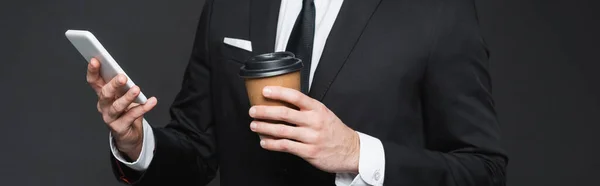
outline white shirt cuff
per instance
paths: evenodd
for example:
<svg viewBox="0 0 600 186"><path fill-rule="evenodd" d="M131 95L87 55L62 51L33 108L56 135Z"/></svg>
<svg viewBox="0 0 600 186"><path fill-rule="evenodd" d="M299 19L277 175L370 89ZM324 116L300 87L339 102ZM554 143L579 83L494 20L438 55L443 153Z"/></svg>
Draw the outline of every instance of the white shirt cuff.
<svg viewBox="0 0 600 186"><path fill-rule="evenodd" d="M357 175L349 173L340 173L336 174L335 182L337 186L383 186L384 181L385 165L385 158L384 149L382 144L380 140L374 137L358 132L359 136L360 143L359 168L359 174Z"/></svg>
<svg viewBox="0 0 600 186"><path fill-rule="evenodd" d="M138 159L133 162L129 162L124 159L116 147L113 140L112 133L109 133L109 141L111 150L113 155L116 159L130 168L139 171L144 171L148 168L150 164L154 154L155 144L153 132L152 128L144 118L143 121L143 139L141 152Z"/></svg>

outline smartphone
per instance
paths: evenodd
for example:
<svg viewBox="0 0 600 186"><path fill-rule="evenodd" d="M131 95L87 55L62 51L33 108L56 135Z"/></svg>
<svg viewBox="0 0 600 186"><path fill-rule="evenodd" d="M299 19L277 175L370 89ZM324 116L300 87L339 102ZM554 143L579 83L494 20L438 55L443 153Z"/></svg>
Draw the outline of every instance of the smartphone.
<svg viewBox="0 0 600 186"><path fill-rule="evenodd" d="M89 63L92 58L95 58L101 62L100 74L106 83L114 78L117 74L123 74L127 77L127 81L123 91L127 91L135 85L131 78L128 76L102 45L91 32L84 30L67 30L65 34L68 39L84 58L88 63ZM144 94L140 92L140 93L134 101L135 103L144 104L147 100Z"/></svg>

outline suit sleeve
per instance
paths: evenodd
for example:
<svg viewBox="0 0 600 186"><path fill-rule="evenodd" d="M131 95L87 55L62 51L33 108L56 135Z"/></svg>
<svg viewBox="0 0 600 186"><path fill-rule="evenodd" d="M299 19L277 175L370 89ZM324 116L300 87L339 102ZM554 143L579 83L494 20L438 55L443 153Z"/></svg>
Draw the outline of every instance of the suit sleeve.
<svg viewBox="0 0 600 186"><path fill-rule="evenodd" d="M122 182L134 185L205 185L214 178L218 167L216 157L216 146L210 88L211 69L208 58L208 33L212 5L211 1L207 1L204 6L197 30L191 57L185 72L181 89L170 108L171 122L164 128L153 128L155 139L155 147L154 156L147 170L140 172L131 169L112 157L113 171L117 178Z"/></svg>
<svg viewBox="0 0 600 186"><path fill-rule="evenodd" d="M459 0L457 1L442 1L446 4L439 9L440 14L435 31L436 36L427 66L422 86L422 103L426 148L422 149L408 147L404 145L382 140L385 151L386 164L385 173L385 185L407 186L411 185L432 186L504 186L506 181L505 171L508 160L500 145L500 131L491 94L491 81L489 72L488 51L479 32L477 16L473 0Z"/></svg>

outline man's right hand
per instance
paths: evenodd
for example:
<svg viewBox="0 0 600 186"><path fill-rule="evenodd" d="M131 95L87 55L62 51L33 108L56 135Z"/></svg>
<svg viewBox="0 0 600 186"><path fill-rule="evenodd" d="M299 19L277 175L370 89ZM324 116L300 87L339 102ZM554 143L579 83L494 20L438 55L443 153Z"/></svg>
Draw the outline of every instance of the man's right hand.
<svg viewBox="0 0 600 186"><path fill-rule="evenodd" d="M145 104L141 105L133 102L140 92L140 88L136 85L125 92L123 88L127 81L126 75L121 74L117 75L108 83L104 81L100 74L100 62L96 59L92 59L89 64L86 77L87 81L97 94L98 98L97 109L102 115L104 121L110 129L116 145L120 152L125 153L131 160L137 160L141 152L143 141L143 127L142 122L144 114L152 109L158 103L155 97L149 98Z"/></svg>

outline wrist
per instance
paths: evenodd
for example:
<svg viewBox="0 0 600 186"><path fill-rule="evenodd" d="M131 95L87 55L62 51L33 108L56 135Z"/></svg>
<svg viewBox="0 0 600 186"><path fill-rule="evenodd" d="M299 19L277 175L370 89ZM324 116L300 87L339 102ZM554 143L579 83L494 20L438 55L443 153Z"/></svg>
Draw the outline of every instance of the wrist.
<svg viewBox="0 0 600 186"><path fill-rule="evenodd" d="M350 131L352 132L351 139L351 146L350 150L349 157L346 162L347 162L347 168L348 172L355 174L358 174L359 172L360 149L360 138L357 132L353 130Z"/></svg>
<svg viewBox="0 0 600 186"><path fill-rule="evenodd" d="M136 142L132 144L122 144L118 142L115 143L115 144L117 148L120 153L126 155L128 159L129 158L131 162L136 162L139 157L141 153L142 149L142 143L140 139L140 142Z"/></svg>

